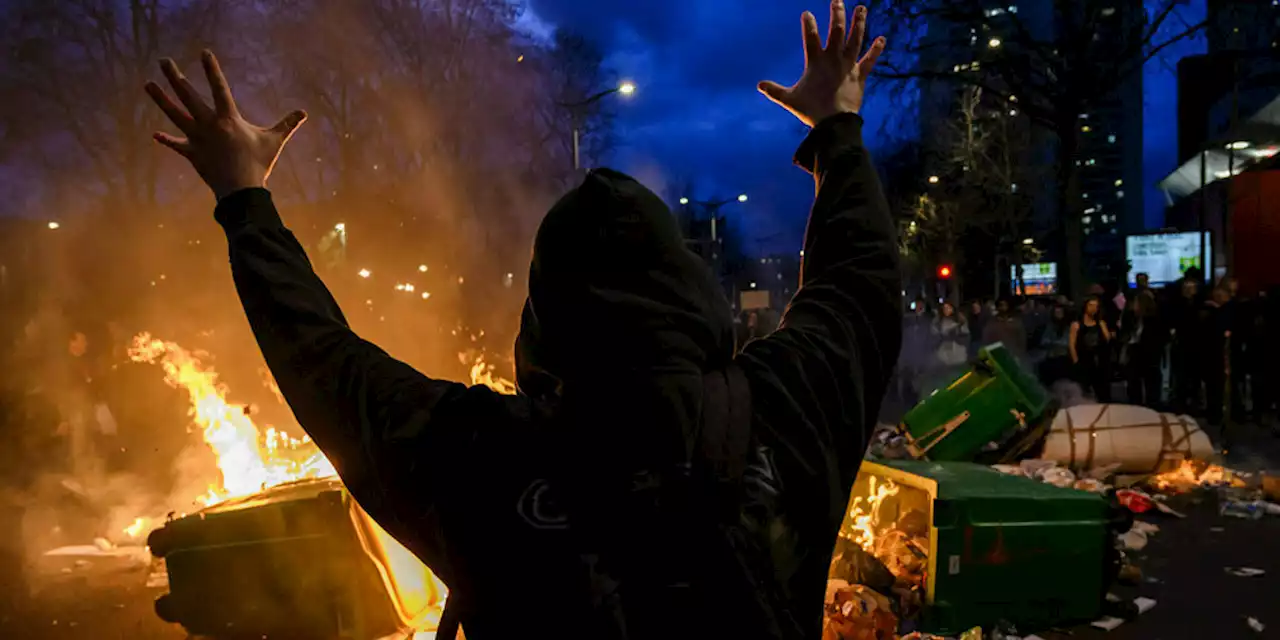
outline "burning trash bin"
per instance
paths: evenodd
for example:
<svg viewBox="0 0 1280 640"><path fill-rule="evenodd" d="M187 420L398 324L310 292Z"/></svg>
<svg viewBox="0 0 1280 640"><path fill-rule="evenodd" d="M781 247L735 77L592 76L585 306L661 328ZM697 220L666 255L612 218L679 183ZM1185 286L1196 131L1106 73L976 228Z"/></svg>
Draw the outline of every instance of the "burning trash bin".
<svg viewBox="0 0 1280 640"><path fill-rule="evenodd" d="M368 640L436 629L447 590L427 568L364 513L337 479L318 479L280 485L248 497L226 501L186 517L172 520L149 536L148 543L154 556L163 559L168 576L169 593L156 600L156 612L164 620L182 625L192 635L214 638L317 638L337 640Z"/></svg>
<svg viewBox="0 0 1280 640"><path fill-rule="evenodd" d="M970 369L942 388L937 390L905 414L898 428L905 440L911 457L921 460L1002 462L1014 459L1041 443L1057 408L1045 389L1034 377L1023 370L1014 356L998 342L980 350Z"/></svg>
<svg viewBox="0 0 1280 640"><path fill-rule="evenodd" d="M892 634L918 629L951 636L973 627L1007 621L1021 628L1041 628L1098 617L1115 570L1113 510L1105 498L1092 493L1055 487L1024 478L1008 476L981 465L959 462L865 461L854 486L829 575L824 638L835 640L894 638Z"/></svg>

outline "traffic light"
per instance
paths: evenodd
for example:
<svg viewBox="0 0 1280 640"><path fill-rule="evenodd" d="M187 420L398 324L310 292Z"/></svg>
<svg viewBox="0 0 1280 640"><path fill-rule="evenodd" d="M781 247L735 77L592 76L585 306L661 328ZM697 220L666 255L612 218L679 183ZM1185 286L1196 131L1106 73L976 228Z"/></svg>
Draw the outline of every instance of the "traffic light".
<svg viewBox="0 0 1280 640"><path fill-rule="evenodd" d="M937 270L937 274L940 279L949 279L952 274L952 270L950 266L946 265L940 265Z"/></svg>

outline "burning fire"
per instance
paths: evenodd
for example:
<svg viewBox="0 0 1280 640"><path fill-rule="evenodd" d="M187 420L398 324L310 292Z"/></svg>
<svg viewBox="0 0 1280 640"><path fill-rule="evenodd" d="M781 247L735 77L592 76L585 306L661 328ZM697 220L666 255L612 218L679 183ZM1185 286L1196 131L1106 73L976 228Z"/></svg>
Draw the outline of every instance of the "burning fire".
<svg viewBox="0 0 1280 640"><path fill-rule="evenodd" d="M852 523L850 527L853 533L853 541L861 546L865 551L872 552L875 547L877 532L879 525L879 509L885 499L898 494L900 489L892 480L877 481L877 477L871 476L869 480L869 494L865 500L866 510L862 507L864 500L862 496L855 497L851 503L849 516Z"/></svg>
<svg viewBox="0 0 1280 640"><path fill-rule="evenodd" d="M161 341L143 333L135 337L129 354L132 361L158 364L164 369L166 384L186 391L191 401L190 415L202 431L203 439L213 451L222 477L220 484L212 484L204 495L197 498L197 502L206 506L231 498L244 497L284 483L303 479L335 476L336 472L330 463L306 436L295 438L272 427L260 432L249 415L247 406L229 402L226 398L226 389L213 369L203 365L195 356L175 343Z"/></svg>
<svg viewBox="0 0 1280 640"><path fill-rule="evenodd" d="M1148 484L1153 488L1159 491L1174 492L1184 492L1202 486L1216 486L1225 485L1241 487L1245 485L1244 481L1237 477L1235 473L1228 469L1217 465L1201 463L1191 460L1183 460L1178 467L1170 471L1153 476L1148 479Z"/></svg>
<svg viewBox="0 0 1280 640"><path fill-rule="evenodd" d="M495 365L485 363L482 353L475 358L470 370L470 377L472 385L483 385L500 394L511 395L516 394L516 386L512 381L494 375ZM466 353L460 353L459 357L465 363L467 359Z"/></svg>

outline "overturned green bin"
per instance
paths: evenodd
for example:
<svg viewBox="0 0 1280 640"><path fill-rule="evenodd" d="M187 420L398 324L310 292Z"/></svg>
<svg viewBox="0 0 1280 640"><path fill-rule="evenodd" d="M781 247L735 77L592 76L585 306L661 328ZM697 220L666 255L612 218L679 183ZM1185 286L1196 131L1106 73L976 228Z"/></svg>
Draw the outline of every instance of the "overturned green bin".
<svg viewBox="0 0 1280 640"><path fill-rule="evenodd" d="M1027 631L1100 618L1107 589L1115 574L1118 559L1114 543L1116 511L1104 497L1093 493L1056 487L968 462L864 461L854 486L832 566L831 579L866 586L904 601L894 614L920 630L952 636L976 626L990 627L1003 620Z"/></svg>
<svg viewBox="0 0 1280 640"><path fill-rule="evenodd" d="M898 427L907 442L908 452L917 460L999 462L1014 459L1041 441L1057 407L1044 387L1020 366L1016 358L999 342L981 349L969 369L926 398L906 413Z"/></svg>

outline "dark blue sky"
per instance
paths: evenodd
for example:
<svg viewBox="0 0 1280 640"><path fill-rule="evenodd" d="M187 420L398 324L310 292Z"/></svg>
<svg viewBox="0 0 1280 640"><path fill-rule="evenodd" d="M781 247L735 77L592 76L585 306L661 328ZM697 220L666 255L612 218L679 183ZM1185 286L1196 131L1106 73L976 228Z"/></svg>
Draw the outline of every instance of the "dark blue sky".
<svg viewBox="0 0 1280 640"><path fill-rule="evenodd" d="M610 163L660 190L672 182L693 181L701 198L724 197L745 191L750 201L728 213L741 218L749 251L789 252L799 247L813 182L789 161L805 130L795 120L755 91L757 81L769 78L789 85L802 70L798 15L806 8L819 16L825 30L825 3L820 0L779 0L746 4L740 0L652 0L623 3L594 0L529 0L532 22L546 28L561 26L593 36L608 55L608 65L622 78L635 81L640 90L631 98L618 104L620 145ZM1153 185L1173 168L1176 157L1176 81L1172 70L1178 57L1203 51L1203 40L1175 44L1164 58L1150 62L1144 72L1145 113L1144 154L1146 225L1159 226L1163 219L1163 197ZM863 114L868 122L868 141L874 150L890 137L907 132L883 130L893 107L884 93L869 95ZM1186 18L1203 15L1203 0L1194 0Z"/></svg>

